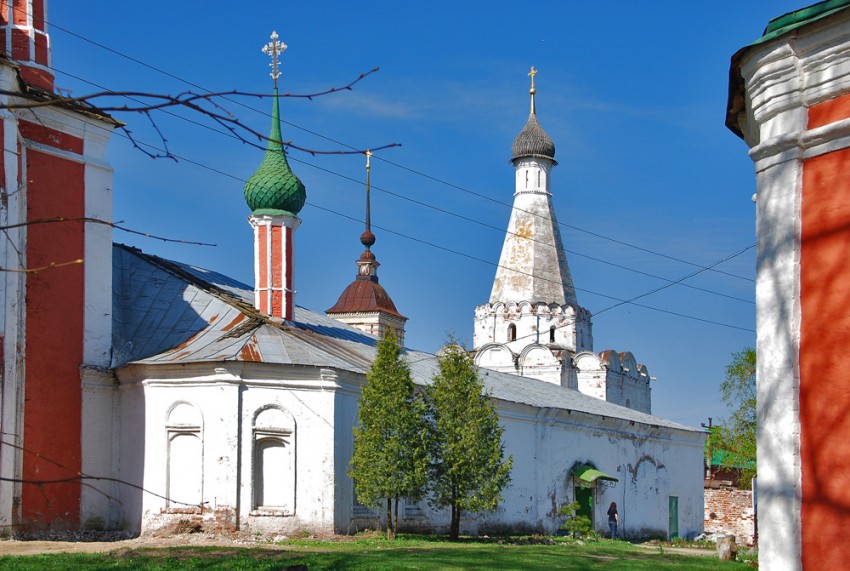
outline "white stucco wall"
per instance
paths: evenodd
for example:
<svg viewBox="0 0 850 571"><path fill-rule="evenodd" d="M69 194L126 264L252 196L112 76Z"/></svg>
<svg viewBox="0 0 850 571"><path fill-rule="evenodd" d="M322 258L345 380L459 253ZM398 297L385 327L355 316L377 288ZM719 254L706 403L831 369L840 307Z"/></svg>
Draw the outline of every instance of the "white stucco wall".
<svg viewBox="0 0 850 571"><path fill-rule="evenodd" d="M594 524L598 530L604 531L608 522L604 515L611 501L616 501L620 509L623 532L628 536L666 535L668 518L668 496L679 496L679 534L683 537L701 531L703 515L702 494L702 435L692 432L670 430L574 412L526 407L508 403L499 403L500 417L505 427L506 451L514 456L512 483L505 491L503 507L493 515L481 515L482 524L525 522L549 532L555 531L563 521L554 515L557 507L574 499L573 482L570 470L576 462L588 463L620 480L613 488L597 487Z"/></svg>
<svg viewBox="0 0 850 571"><path fill-rule="evenodd" d="M229 363L218 366L131 366L120 370L122 414L119 421L121 442L121 478L133 481L134 474L148 493L125 489L122 518L125 523L137 518L141 531L150 531L182 519L194 519L209 527L233 528L264 533L290 533L301 529L350 533L374 524L378 513L355 509L352 483L348 471L362 375L307 367ZM682 537L700 531L703 519L702 492L702 434L696 431L680 431L556 409L542 409L497 400L507 454L514 455L512 484L504 491L504 502L495 513L465 514L461 524L464 534L503 529L555 532L563 521L555 515L559 506L574 499L571 469L577 462L589 463L621 480L612 488L598 488L596 499L596 521L599 531L605 528L604 512L611 500L619 502L625 533L631 536L666 535L668 518L668 496L679 496L679 532ZM286 513L256 509L254 502L254 420L258 411L278 409L291 419L295 460L294 511ZM202 496L204 509L168 503L169 478L168 431L189 429L196 424L203 447ZM401 507L402 526L410 529L445 530L449 522L448 510L435 511L425 502ZM174 424L172 413L176 406L195 410L201 420ZM172 489L195 490L189 483L171 484Z"/></svg>
<svg viewBox="0 0 850 571"><path fill-rule="evenodd" d="M462 515L461 533L495 533L504 530L555 533L564 521L556 512L560 506L575 499L571 468L577 463L591 463L598 469L620 480L612 487L597 485L594 496L594 526L600 533L607 532L607 507L613 501L617 502L621 519L621 532L627 537L668 537L669 496L679 497L678 526L679 537L693 537L703 530L703 435L697 431L682 431L630 423L626 421L552 409L542 409L497 401L501 424L505 427L504 438L506 455L513 455L512 483L503 491L503 502L495 512ZM412 510L401 510L401 529L446 531L450 522L448 510L435 510L423 500ZM360 526L374 521L376 516L356 518L355 523Z"/></svg>
<svg viewBox="0 0 850 571"><path fill-rule="evenodd" d="M144 411L143 461L122 455L122 478L141 471L143 487L152 493L141 493L140 511L124 513L127 518L141 517L141 531L149 531L181 519L199 519L207 526L262 532L289 532L301 529L331 531L335 523L335 488L338 479L335 449L335 395L338 388L332 375L327 379L319 368L233 363L226 363L216 367L207 364L157 367L131 366L119 372L125 407ZM293 502L284 509L257 507L255 500L255 445L258 435L276 434L278 427L294 457L294 472L281 475L281 481L293 486ZM169 435L182 430L198 433L202 446L202 509L187 505L196 502L194 498L167 497L170 489L193 490L193 484L167 480L182 475L169 469ZM175 406L185 403L197 410L202 420L198 430L170 422L170 413ZM254 425L257 414L269 410L281 411L280 417L293 420L279 427ZM128 421L121 427L131 433L123 435L123 442L132 443L139 422ZM196 473L186 470L185 477L193 477Z"/></svg>

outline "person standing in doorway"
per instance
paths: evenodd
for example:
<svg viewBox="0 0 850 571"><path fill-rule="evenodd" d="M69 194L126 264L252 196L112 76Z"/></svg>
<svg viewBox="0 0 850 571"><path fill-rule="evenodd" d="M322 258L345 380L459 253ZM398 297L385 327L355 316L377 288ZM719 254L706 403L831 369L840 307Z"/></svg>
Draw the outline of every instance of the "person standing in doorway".
<svg viewBox="0 0 850 571"><path fill-rule="evenodd" d="M617 534L619 520L616 502L611 502L610 506L607 512L611 539L617 539Z"/></svg>

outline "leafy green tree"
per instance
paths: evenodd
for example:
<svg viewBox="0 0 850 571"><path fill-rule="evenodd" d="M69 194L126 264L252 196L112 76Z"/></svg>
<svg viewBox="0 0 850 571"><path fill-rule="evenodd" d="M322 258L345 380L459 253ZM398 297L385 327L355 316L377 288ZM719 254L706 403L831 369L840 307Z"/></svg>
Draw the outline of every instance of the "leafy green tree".
<svg viewBox="0 0 850 571"><path fill-rule="evenodd" d="M421 498L428 478L428 456L427 433L424 422L426 410L422 397L415 394L409 366L402 356L402 350L394 334L390 332L378 342L376 359L368 372L359 401L359 425L354 428L354 449L348 474L355 480L355 491L358 501L364 505L377 509L385 499L386 505L387 537L392 540L397 532L399 498L404 497L417 501Z"/></svg>
<svg viewBox="0 0 850 571"><path fill-rule="evenodd" d="M501 491L510 481L512 458L504 459L503 428L499 426L495 405L484 391L484 386L468 353L452 341L439 355L439 371L428 391L431 419L431 503L438 507L451 506L450 538L455 541L458 537L461 513L494 510L502 499Z"/></svg>
<svg viewBox="0 0 850 571"><path fill-rule="evenodd" d="M746 348L740 352L733 353L731 362L726 369L725 379L721 384L722 399L729 409L731 414L728 419L722 420L710 435L712 454L720 453L724 461L738 469L741 475L742 487L749 488L756 471L756 351L752 348Z"/></svg>

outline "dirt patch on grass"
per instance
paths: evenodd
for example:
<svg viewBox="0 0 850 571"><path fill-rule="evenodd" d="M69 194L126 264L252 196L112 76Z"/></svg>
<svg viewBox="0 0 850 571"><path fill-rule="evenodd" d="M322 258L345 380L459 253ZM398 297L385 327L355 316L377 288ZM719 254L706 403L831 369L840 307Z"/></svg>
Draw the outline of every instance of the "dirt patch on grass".
<svg viewBox="0 0 850 571"><path fill-rule="evenodd" d="M264 542L239 539L226 539L196 534L163 537L145 536L126 540L102 542L86 541L26 541L11 539L0 541L0 555L30 555L56 553L95 553L120 552L119 556L128 557L136 550L143 550L147 556L161 549L171 555L174 551L168 548L185 547L186 554L193 552L207 556L212 555L204 550L210 547L238 548L249 548L261 546L266 550L277 552L289 548L285 546L278 546Z"/></svg>

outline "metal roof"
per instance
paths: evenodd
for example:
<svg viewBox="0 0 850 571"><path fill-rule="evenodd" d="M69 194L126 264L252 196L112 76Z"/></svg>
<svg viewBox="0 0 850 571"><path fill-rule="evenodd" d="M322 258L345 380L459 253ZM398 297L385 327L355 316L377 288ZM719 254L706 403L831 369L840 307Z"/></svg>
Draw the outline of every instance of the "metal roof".
<svg viewBox="0 0 850 571"><path fill-rule="evenodd" d="M398 312L394 303L384 288L378 283L377 276L357 276L355 280L345 289L334 306L325 311L330 314L361 312L383 312L407 319Z"/></svg>
<svg viewBox="0 0 850 571"><path fill-rule="evenodd" d="M253 308L253 289L222 274L145 254L136 249L116 244L113 249L113 368L133 363L144 364L194 363L216 361L249 361L273 364L325 367L365 374L375 357L376 338L325 315L296 306L293 321L276 324ZM481 377L492 398L534 407L575 411L649 425L693 432L701 431L585 395L577 391L534 379L481 369ZM439 370L436 355L407 349L406 353L415 384L428 386Z"/></svg>

